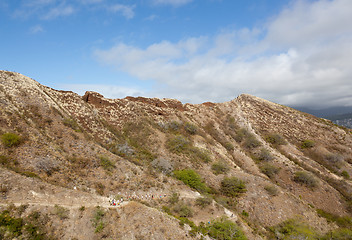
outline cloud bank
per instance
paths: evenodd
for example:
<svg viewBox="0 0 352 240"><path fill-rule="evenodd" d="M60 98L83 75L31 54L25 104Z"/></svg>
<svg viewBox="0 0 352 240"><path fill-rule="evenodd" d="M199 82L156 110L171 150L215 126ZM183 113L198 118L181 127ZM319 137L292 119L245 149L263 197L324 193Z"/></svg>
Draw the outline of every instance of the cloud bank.
<svg viewBox="0 0 352 240"><path fill-rule="evenodd" d="M61 17L70 16L82 10L88 9L96 11L97 10L104 10L113 13L117 13L122 15L127 19L133 18L135 14L134 11L135 6L116 3L116 1L96 0L76 0L72 1L62 0L22 0L21 4L14 12L14 17L21 18L26 18L35 16L42 20L52 20Z"/></svg>
<svg viewBox="0 0 352 240"><path fill-rule="evenodd" d="M187 102L198 103L206 101L213 101L218 102L227 101L242 93L248 93L287 105L302 105L314 107L324 107L341 105L352 106L352 28L350 24L352 20L352 15L349 10L352 9L352 0L321 0L312 2L302 1L294 2L275 16L262 27L250 29L236 29L220 33L213 36L192 37L175 42L164 41L142 48L124 43L119 43L109 49L97 49L94 54L99 61L111 65L119 71L124 71L141 80L154 80L160 85L152 91L144 94L162 97L172 97ZM167 0L160 2L183 2Z"/></svg>

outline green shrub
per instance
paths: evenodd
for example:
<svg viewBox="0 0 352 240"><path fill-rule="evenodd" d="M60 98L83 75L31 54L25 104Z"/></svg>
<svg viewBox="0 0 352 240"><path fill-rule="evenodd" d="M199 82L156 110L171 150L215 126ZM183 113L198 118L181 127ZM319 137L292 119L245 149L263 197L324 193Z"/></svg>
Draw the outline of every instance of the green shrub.
<svg viewBox="0 0 352 240"><path fill-rule="evenodd" d="M104 168L106 171L110 171L114 169L116 167L114 163L110 161L107 157L101 156L100 159L100 166Z"/></svg>
<svg viewBox="0 0 352 240"><path fill-rule="evenodd" d="M246 191L246 189L245 182L235 177L224 177L222 181L221 182L221 187L220 189L221 193L227 196L232 197L236 197L240 195L241 193L245 193Z"/></svg>
<svg viewBox="0 0 352 240"><path fill-rule="evenodd" d="M301 144L301 148L304 149L311 148L315 146L315 142L312 140L310 140L306 139L308 140L303 140Z"/></svg>
<svg viewBox="0 0 352 240"><path fill-rule="evenodd" d="M201 197L197 198L195 203L196 205L201 207L202 209L206 207L212 203L212 199L207 197Z"/></svg>
<svg viewBox="0 0 352 240"><path fill-rule="evenodd" d="M268 192L269 195L273 196L277 196L279 193L279 192L278 188L273 185L267 185L263 188Z"/></svg>
<svg viewBox="0 0 352 240"><path fill-rule="evenodd" d="M213 164L212 164L211 168L213 172L215 175L224 174L228 172L229 170L229 169L225 162L220 161L218 162L217 162Z"/></svg>
<svg viewBox="0 0 352 240"><path fill-rule="evenodd" d="M306 224L298 220L293 219L289 219L280 224L276 226L271 228L271 230L275 235L275 239L301 239L310 240L317 239L318 237L317 233L309 226Z"/></svg>
<svg viewBox="0 0 352 240"><path fill-rule="evenodd" d="M18 146L21 142L21 137L18 135L14 133L6 133L1 136L1 140L4 146L9 148Z"/></svg>
<svg viewBox="0 0 352 240"><path fill-rule="evenodd" d="M204 192L209 192L210 190L203 181L201 177L200 177L198 173L191 169L183 169L185 170L174 171L174 173L175 177L183 182L190 187L197 190L197 191Z"/></svg>
<svg viewBox="0 0 352 240"><path fill-rule="evenodd" d="M267 163L266 163L262 165L261 164L260 169L261 171L270 178L273 178L280 170L281 169L271 164Z"/></svg>
<svg viewBox="0 0 352 240"><path fill-rule="evenodd" d="M318 186L318 181L311 173L304 171L296 171L294 175L294 181L303 184L307 186L307 187L314 188Z"/></svg>
<svg viewBox="0 0 352 240"><path fill-rule="evenodd" d="M270 134L266 136L265 135L265 140L269 143L275 145L283 145L287 144L287 143L283 137L281 135L273 133L274 134Z"/></svg>
<svg viewBox="0 0 352 240"><path fill-rule="evenodd" d="M221 218L217 219L210 224L207 228L208 234L211 237L215 239L222 240L245 240L247 239L243 233L237 225L233 222L224 217Z"/></svg>

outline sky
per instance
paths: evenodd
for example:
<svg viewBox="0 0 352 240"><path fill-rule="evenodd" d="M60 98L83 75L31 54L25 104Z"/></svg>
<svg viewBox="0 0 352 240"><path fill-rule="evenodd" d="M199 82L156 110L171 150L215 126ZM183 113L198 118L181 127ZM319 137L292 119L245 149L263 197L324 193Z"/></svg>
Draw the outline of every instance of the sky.
<svg viewBox="0 0 352 240"><path fill-rule="evenodd" d="M352 0L135 0L0 0L0 69L18 72L30 77L45 85L56 89L71 90L81 95L88 90L98 92L109 98L123 98L127 96L139 96L177 99L185 103L219 102L230 101L245 92L284 105L317 108L340 106L352 106Z"/></svg>

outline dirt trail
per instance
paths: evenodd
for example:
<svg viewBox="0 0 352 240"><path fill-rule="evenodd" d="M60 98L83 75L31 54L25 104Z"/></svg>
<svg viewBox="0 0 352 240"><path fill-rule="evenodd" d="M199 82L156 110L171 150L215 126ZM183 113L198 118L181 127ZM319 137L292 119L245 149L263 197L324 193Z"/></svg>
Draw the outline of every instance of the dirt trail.
<svg viewBox="0 0 352 240"><path fill-rule="evenodd" d="M7 201L9 202L0 202L0 206L2 206L6 207L11 204L13 204L17 207L19 206L28 204L29 205L40 206L51 207L55 207L56 205L67 208L68 209L77 209L83 206L86 207L94 207L99 206L105 208L115 209L124 206L130 202L125 201L116 206L111 206L108 201L107 203L103 201L101 204L85 202L86 203L74 203L70 204L57 202L48 202L28 201L21 201L17 202L11 201Z"/></svg>

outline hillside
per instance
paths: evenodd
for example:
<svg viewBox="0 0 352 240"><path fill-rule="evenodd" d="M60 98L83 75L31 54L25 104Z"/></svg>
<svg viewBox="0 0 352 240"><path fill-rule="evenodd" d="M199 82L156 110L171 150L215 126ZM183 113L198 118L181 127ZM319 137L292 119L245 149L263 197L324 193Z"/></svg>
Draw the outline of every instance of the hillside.
<svg viewBox="0 0 352 240"><path fill-rule="evenodd" d="M135 97L127 97L123 99L108 99L96 92L87 92L83 97L71 92L52 89L18 73L0 71L0 195L0 239L32 239L94 239L316 239L350 239L352 222L352 183L349 177L352 173L352 133L350 129L341 128L326 120L246 94L224 103L183 104L177 100ZM125 200L120 206L110 206L108 200L112 197Z"/></svg>

